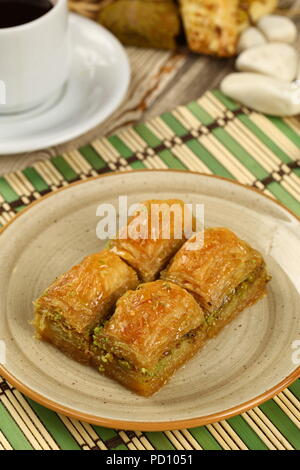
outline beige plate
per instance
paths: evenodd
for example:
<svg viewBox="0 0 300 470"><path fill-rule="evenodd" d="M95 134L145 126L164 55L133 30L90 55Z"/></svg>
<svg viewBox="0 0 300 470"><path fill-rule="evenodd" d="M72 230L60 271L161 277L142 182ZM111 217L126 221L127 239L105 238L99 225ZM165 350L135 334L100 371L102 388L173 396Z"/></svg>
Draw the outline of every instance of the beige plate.
<svg viewBox="0 0 300 470"><path fill-rule="evenodd" d="M299 307L300 275L300 221L285 208L259 193L224 179L187 172L159 170L111 174L72 185L38 201L18 216L2 231L0 247L0 338L6 342L6 363L0 373L24 393L46 406L64 414L97 424L124 429L159 430L191 427L227 418L256 405L276 394L299 376L295 358L295 341L299 339L300 321ZM212 340L156 394L150 398L141 398L91 368L77 364L49 345L34 339L32 325L32 302L57 275L65 271L87 254L101 249L105 243L96 238L95 230L97 222L96 207L101 203L117 203L118 195L128 195L130 203L152 198L181 198L189 203L205 203L205 221L207 226L227 226L263 253L273 278L268 291L268 296L252 308L245 311Z"/></svg>

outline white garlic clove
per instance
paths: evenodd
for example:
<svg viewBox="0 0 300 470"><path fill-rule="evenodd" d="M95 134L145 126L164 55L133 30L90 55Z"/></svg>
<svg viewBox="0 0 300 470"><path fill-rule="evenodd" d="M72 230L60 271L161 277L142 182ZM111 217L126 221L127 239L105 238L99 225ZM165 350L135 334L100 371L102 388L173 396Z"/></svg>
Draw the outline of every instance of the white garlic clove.
<svg viewBox="0 0 300 470"><path fill-rule="evenodd" d="M300 82L289 83L270 77L259 74L251 73L232 73L225 77L221 84L221 90L224 94L248 107L252 108L257 111L268 114L280 116L292 116L300 113Z"/></svg>
<svg viewBox="0 0 300 470"><path fill-rule="evenodd" d="M278 15L267 15L258 20L257 26L262 32L270 42L276 42L295 43L297 36L297 29L293 21L286 17Z"/></svg>
<svg viewBox="0 0 300 470"><path fill-rule="evenodd" d="M237 48L237 50L239 53L250 48L262 45L266 43L267 42L264 36L257 28L253 27L249 27L241 33L238 43Z"/></svg>
<svg viewBox="0 0 300 470"><path fill-rule="evenodd" d="M236 68L241 71L259 73L277 78L281 80L290 81L294 80L297 74L298 60L299 62L297 51L291 46L284 43L270 43L248 49L240 54L236 61Z"/></svg>

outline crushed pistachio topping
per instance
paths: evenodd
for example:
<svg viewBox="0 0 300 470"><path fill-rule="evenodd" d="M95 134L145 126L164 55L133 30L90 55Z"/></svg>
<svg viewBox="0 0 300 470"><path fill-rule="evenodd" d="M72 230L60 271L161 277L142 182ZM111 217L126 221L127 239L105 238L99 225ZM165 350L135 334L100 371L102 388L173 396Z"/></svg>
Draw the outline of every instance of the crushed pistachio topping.
<svg viewBox="0 0 300 470"><path fill-rule="evenodd" d="M60 321L62 319L62 315L59 313L55 313L53 316L54 321Z"/></svg>
<svg viewBox="0 0 300 470"><path fill-rule="evenodd" d="M104 326L97 326L94 330L94 334L96 335L100 332L103 327Z"/></svg>
<svg viewBox="0 0 300 470"><path fill-rule="evenodd" d="M126 369L131 370L132 368L131 364L127 361L122 359L119 359L118 362L120 366Z"/></svg>
<svg viewBox="0 0 300 470"><path fill-rule="evenodd" d="M106 261L102 258L100 258L99 261L100 266L104 268L108 268Z"/></svg>
<svg viewBox="0 0 300 470"><path fill-rule="evenodd" d="M165 281L162 285L162 288L165 289L170 290L171 288L170 284L166 282Z"/></svg>
<svg viewBox="0 0 300 470"><path fill-rule="evenodd" d="M106 354L101 356L101 358L102 362L106 363L108 362L112 362L113 360L113 355L110 353L106 353Z"/></svg>

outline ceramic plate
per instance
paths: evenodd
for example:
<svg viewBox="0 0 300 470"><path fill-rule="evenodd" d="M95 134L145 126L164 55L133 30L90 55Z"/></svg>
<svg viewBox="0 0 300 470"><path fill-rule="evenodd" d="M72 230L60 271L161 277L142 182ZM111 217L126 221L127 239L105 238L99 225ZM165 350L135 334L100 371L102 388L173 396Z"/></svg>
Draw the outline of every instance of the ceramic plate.
<svg viewBox="0 0 300 470"><path fill-rule="evenodd" d="M75 14L70 14L70 38L72 62L70 77L68 83L60 94L41 106L29 112L7 116L0 116L0 154L8 154L20 152L31 151L56 145L74 138L96 126L107 118L118 106L124 97L128 87L130 76L130 68L125 50L116 38L103 27L92 21Z"/></svg>
<svg viewBox="0 0 300 470"><path fill-rule="evenodd" d="M294 347L299 339L300 323L299 305L300 301L300 221L286 209L260 193L224 179L187 172L158 170L110 174L69 186L38 201L21 213L2 231L0 246L0 339L6 343L6 362L0 373L28 396L54 410L89 422L116 428L150 430L176 429L205 424L230 417L258 404L274 395L291 383L299 374ZM193 359L176 373L169 383L151 398L139 397L113 381L98 374L96 370L76 363L49 345L35 339L31 322L33 314L32 302L56 276L68 269L88 254L102 249L105 243L96 238L96 208L101 203L117 204L119 195L129 195L129 203L154 198L181 198L188 203L205 203L205 222L207 226L226 226L263 253L273 278L268 289L268 295L256 305L242 313L215 338L211 340Z"/></svg>

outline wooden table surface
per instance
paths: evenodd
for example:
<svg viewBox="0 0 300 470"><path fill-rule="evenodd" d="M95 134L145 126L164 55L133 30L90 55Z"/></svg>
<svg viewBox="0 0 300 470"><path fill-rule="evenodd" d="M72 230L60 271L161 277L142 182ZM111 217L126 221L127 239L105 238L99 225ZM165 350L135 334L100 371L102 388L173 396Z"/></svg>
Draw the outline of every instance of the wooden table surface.
<svg viewBox="0 0 300 470"><path fill-rule="evenodd" d="M174 52L132 48L127 48L132 70L132 80L125 100L113 115L103 123L82 136L65 144L34 152L12 155L0 155L0 174L21 170L39 160L46 159L52 156L60 154L88 143L98 136L111 134L123 127L149 118L198 98L207 90L217 87L224 76L233 70L234 61L230 59L218 59L189 53L186 49ZM300 31L300 0L296 0L289 13L297 23ZM300 51L300 41L297 47Z"/></svg>

